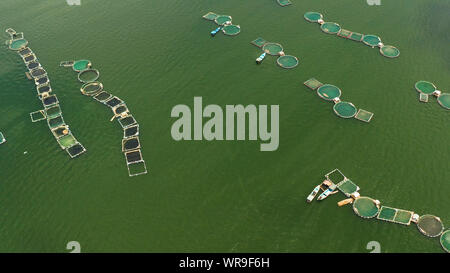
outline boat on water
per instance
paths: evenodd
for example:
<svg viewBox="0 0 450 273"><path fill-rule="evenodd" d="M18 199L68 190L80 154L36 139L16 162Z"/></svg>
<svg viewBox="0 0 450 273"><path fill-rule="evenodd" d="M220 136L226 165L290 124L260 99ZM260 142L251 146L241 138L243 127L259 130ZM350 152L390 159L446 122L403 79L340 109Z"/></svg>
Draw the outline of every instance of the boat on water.
<svg viewBox="0 0 450 273"><path fill-rule="evenodd" d="M307 202L309 203L312 202L320 190L320 185L317 185L307 198Z"/></svg>
<svg viewBox="0 0 450 273"><path fill-rule="evenodd" d="M266 52L265 52L259 56L256 60L256 63L259 64L263 61L266 56Z"/></svg>
<svg viewBox="0 0 450 273"><path fill-rule="evenodd" d="M6 139L2 133L0 131L0 144L2 144L6 142Z"/></svg>
<svg viewBox="0 0 450 273"><path fill-rule="evenodd" d="M219 26L218 28L212 31L211 32L211 36L214 37L222 28L222 26Z"/></svg>
<svg viewBox="0 0 450 273"><path fill-rule="evenodd" d="M326 180L322 183L321 188L326 190L320 195L319 196L317 200L319 201L323 200L329 196L336 193L337 192L336 189L337 186L330 181Z"/></svg>

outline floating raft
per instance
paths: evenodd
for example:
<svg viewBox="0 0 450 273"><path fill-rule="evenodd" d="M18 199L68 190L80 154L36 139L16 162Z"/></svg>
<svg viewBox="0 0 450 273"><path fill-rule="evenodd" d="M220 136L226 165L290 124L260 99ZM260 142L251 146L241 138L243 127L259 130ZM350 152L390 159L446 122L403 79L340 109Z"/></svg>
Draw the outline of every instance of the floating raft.
<svg viewBox="0 0 450 273"><path fill-rule="evenodd" d="M260 37L259 37L254 40L250 43L252 44L263 50L266 54L274 56L279 56L277 60L277 64L281 67L287 69L295 68L299 63L299 61L297 57L290 55L286 55L283 48L281 44L272 42L268 42L268 41ZM260 61L261 56L257 59L257 63L261 63L262 59Z"/></svg>
<svg viewBox="0 0 450 273"><path fill-rule="evenodd" d="M4 136L2 132L0 132L0 144L2 144L6 142L6 138Z"/></svg>
<svg viewBox="0 0 450 273"><path fill-rule="evenodd" d="M325 175L326 181L332 185L337 185L337 189L350 198L338 202L339 207L349 204L353 204L353 211L359 216L367 219L377 217L375 219L408 226L412 223L410 222L416 223L418 228L421 233L428 237L436 237L440 236L440 242L442 247L445 251L450 252L450 230L445 230L443 223L439 217L432 215L424 215L420 216L412 211L381 205L380 201L374 199L369 197L362 197L359 193L360 188L343 174L339 169L335 169ZM310 195L307 202L311 202L314 197Z"/></svg>
<svg viewBox="0 0 450 273"><path fill-rule="evenodd" d="M226 35L233 36L238 35L241 31L240 25L236 25L232 24L232 17L228 15L220 15L213 12L209 12L201 17L205 19L211 21L213 21L222 28L219 28L215 31L213 31L212 36L213 36L221 29L224 34Z"/></svg>
<svg viewBox="0 0 450 273"><path fill-rule="evenodd" d="M422 80L415 83L415 88L419 93L419 100L422 102L428 102L428 97L431 95L437 97L437 102L444 108L449 110L450 108L450 93L444 93L436 88L436 87L433 83L426 81Z"/></svg>
<svg viewBox="0 0 450 273"><path fill-rule="evenodd" d="M311 89L316 91L319 97L325 100L334 102L333 110L338 117L345 118L355 118L362 121L366 122L370 122L374 114L370 112L363 109L358 110L354 104L350 102L345 102L340 100L342 92L337 86L329 84L324 84L314 78L312 78L304 82L304 85Z"/></svg>
<svg viewBox="0 0 450 273"><path fill-rule="evenodd" d="M351 31L343 28L337 23L333 22L325 22L321 13L309 11L311 12L305 12L304 17L306 21L320 24L320 27L323 32L329 34L336 35L343 38L348 39L355 41L362 42L367 45L373 48L378 47L381 54L386 57L391 58L395 58L400 55L400 51L395 47L391 45L384 45L381 40L379 36L368 34L370 35L365 35L360 33Z"/></svg>
<svg viewBox="0 0 450 273"><path fill-rule="evenodd" d="M292 4L289 0L277 0L277 2L279 5L285 7L283 6L288 6Z"/></svg>
<svg viewBox="0 0 450 273"><path fill-rule="evenodd" d="M27 75L35 82L37 94L43 105L44 109L30 113L30 117L32 122L47 120L47 125L61 148L67 152L72 159L84 153L86 150L76 139L72 134L64 120L57 96L53 94L49 79L46 71L38 61L36 56L28 46L28 41L23 38L23 33L17 33L12 29L10 28L5 31L10 35L9 48L17 52L22 59L28 70ZM54 129L58 127L64 127L59 134L55 134Z"/></svg>
<svg viewBox="0 0 450 273"><path fill-rule="evenodd" d="M92 68L92 63L88 60L81 60L77 61L67 61L61 62L61 67L70 67L78 73L78 80L83 83L80 89L81 93L86 96L91 97L96 101L108 107L114 113L111 121L116 119L123 130L122 148L126 161L129 176L135 176L147 173L147 169L146 164L142 156L140 139L139 138L139 124L129 110L125 102L121 99L103 90L103 84L97 81L100 75L99 71ZM61 148L74 143L70 135L60 141ZM58 136L63 128L55 125L54 134ZM81 149L85 149L80 145L76 146L71 146L74 153ZM215 18L213 13L204 15L212 20Z"/></svg>

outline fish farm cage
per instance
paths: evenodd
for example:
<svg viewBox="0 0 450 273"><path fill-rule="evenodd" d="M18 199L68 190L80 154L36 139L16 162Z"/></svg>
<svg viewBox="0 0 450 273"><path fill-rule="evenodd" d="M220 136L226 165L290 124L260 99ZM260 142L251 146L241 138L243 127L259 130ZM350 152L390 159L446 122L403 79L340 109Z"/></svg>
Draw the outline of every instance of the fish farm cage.
<svg viewBox="0 0 450 273"><path fill-rule="evenodd" d="M381 55L390 58L394 58L399 57L400 53L399 49L391 45L384 45L380 37L379 36L370 34L366 35L356 32L351 31L343 28L337 23L333 22L324 22L322 13L316 12L311 11L304 14L304 19L308 21L308 22L317 23L320 25L320 29L325 33L329 34L336 35L343 38L363 43L364 44L373 48L378 47Z"/></svg>
<svg viewBox="0 0 450 273"><path fill-rule="evenodd" d="M321 98L325 100L334 102L333 110L336 115L342 118L355 118L361 121L370 122L374 114L370 112L363 109L357 109L353 103L349 102L345 102L340 100L342 93L341 89L334 85L330 84L324 84L314 78L312 78L304 82L304 85L310 89L317 92L317 95Z"/></svg>
<svg viewBox="0 0 450 273"><path fill-rule="evenodd" d="M222 32L226 35L233 36L238 35L241 31L241 26L232 24L232 17L228 15L220 15L213 12L208 12L208 13L202 16L205 20L213 21L219 26L216 30L211 32L211 35L214 36L218 31L222 30Z"/></svg>
<svg viewBox="0 0 450 273"><path fill-rule="evenodd" d="M290 55L286 55L282 45L278 43L270 42L260 37L259 37L252 41L251 40L251 44L261 49L265 54L261 55L258 59L261 60L256 62L259 63L264 59L266 54L273 56L278 56L277 60L277 64L281 67L287 69L291 69L296 67L300 63L297 57Z"/></svg>
<svg viewBox="0 0 450 273"><path fill-rule="evenodd" d="M289 0L277 0L277 2L279 5L283 7L288 6L292 4Z"/></svg>
<svg viewBox="0 0 450 273"><path fill-rule="evenodd" d="M147 167L142 155L141 144L139 137L139 124L129 110L125 102L117 96L103 90L103 84L98 79L101 73L96 69L92 68L92 63L88 60L79 60L77 61L61 61L59 66L71 68L77 73L78 80L83 84L80 89L81 93L86 96L91 97L96 101L108 107L113 112L112 122L115 118L123 130L122 147L122 151L125 157L129 177L147 174ZM60 143L62 147L68 144L70 145L74 142L70 136L66 136ZM78 146L72 146L74 151L84 148L80 145ZM209 13L209 20L218 19ZM54 133L59 134L60 130Z"/></svg>
<svg viewBox="0 0 450 273"><path fill-rule="evenodd" d="M436 88L436 87L433 83L426 81L422 80L415 83L415 88L419 94L419 101L424 102L428 102L428 97L431 95L437 97L437 102L444 108L448 110L450 110L450 93L444 93Z"/></svg>
<svg viewBox="0 0 450 273"><path fill-rule="evenodd" d="M353 211L359 216L366 219L374 218L377 220L408 226L415 222L421 233L428 237L434 238L440 236L440 243L442 247L446 252L450 252L450 230L445 230L443 223L439 217L432 215L424 215L420 216L413 211L395 208L389 206L381 205L381 202L370 197L360 196L359 192L360 188L348 178L337 168L325 175L326 180L321 185L317 186L314 191L308 196L307 201L309 204L313 200L318 193L316 188L325 192L319 195L318 200L324 200L319 198L327 192L336 188L345 195L348 199L338 202L338 206L343 206L348 204L352 204ZM318 87L317 82L311 86ZM324 197L326 198L332 194L330 194ZM323 185L327 185L324 189Z"/></svg>
<svg viewBox="0 0 450 273"><path fill-rule="evenodd" d="M24 39L23 33L17 33L12 29L10 28L5 31L10 35L10 40L8 41L9 49L16 51L23 61L28 70L27 77L35 82L37 95L43 106L43 109L30 113L31 122L37 122L46 120L49 128L60 147L68 153L71 158L74 158L86 152L86 149L78 142L69 129L69 126L65 123L58 98L53 92L47 72L42 66L33 52L28 46L28 41ZM56 130L63 127L63 130Z"/></svg>

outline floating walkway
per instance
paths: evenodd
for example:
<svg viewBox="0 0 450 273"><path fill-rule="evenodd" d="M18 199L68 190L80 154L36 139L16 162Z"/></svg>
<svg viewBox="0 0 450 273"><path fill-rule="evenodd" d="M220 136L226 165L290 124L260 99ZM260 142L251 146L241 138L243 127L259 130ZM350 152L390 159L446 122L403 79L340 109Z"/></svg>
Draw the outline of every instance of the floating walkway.
<svg viewBox="0 0 450 273"><path fill-rule="evenodd" d="M366 35L348 30L342 28L338 23L332 22L325 22L323 19L323 15L317 12L306 12L304 15L305 20L309 22L318 23L322 31L328 34L336 35L340 37L359 42L361 42L373 48L378 47L381 54L386 57L391 58L395 58L400 55L400 51L396 47L389 45L384 45L381 40L381 38L375 35Z"/></svg>
<svg viewBox="0 0 450 273"><path fill-rule="evenodd" d="M257 58L256 63L259 64L263 61L266 55L278 56L277 63L280 67L288 69L294 68L300 63L297 57L285 54L282 45L278 43L269 42L264 39L259 37L250 43L261 49L264 53Z"/></svg>
<svg viewBox="0 0 450 273"><path fill-rule="evenodd" d="M279 5L283 7L288 6L292 4L289 0L277 0L277 2Z"/></svg>
<svg viewBox="0 0 450 273"><path fill-rule="evenodd" d="M211 12L209 12L203 16L203 18L210 21L214 21L219 27L212 31L211 32L211 36L215 36L219 31L222 31L225 35L234 36L239 34L241 30L239 25L236 25L232 24L232 17L228 15L221 15Z"/></svg>
<svg viewBox="0 0 450 273"><path fill-rule="evenodd" d="M147 172L147 168L141 152L141 144L139 138L139 124L129 110L125 102L121 99L104 90L101 82L97 81L100 75L99 71L92 68L92 63L88 60L79 60L77 61L64 61L60 63L60 67L69 67L78 73L78 80L83 84L80 90L83 95L90 97L109 108L113 113L111 120L117 119L123 131L122 148L126 161L129 176L136 176L148 173ZM65 139L60 145L65 145L65 143L70 143L72 139ZM39 113L36 113L36 118L40 118Z"/></svg>
<svg viewBox="0 0 450 273"><path fill-rule="evenodd" d="M428 99L430 95L437 97L437 102L444 108L448 110L450 110L450 93L444 93L436 88L436 87L433 83L426 81L421 80L415 83L415 88L419 93L419 101L424 102L428 102Z"/></svg>
<svg viewBox="0 0 450 273"><path fill-rule="evenodd" d="M17 33L12 29L10 28L5 31L10 35L10 39L7 43L10 50L16 51L23 61L28 70L27 76L30 80L34 80L38 97L41 101L43 105L43 109L30 113L31 121L36 122L44 120L47 120L47 124L60 147L68 153L71 158L74 158L86 152L86 149L75 138L64 120L57 96L53 94L49 79L46 71L41 65L36 56L28 46L28 41L24 39L23 33ZM54 133L56 129L59 133Z"/></svg>
<svg viewBox="0 0 450 273"><path fill-rule="evenodd" d="M4 136L2 132L0 132L0 145L6 142L6 138Z"/></svg>
<svg viewBox="0 0 450 273"><path fill-rule="evenodd" d="M360 188L343 174L338 168L324 175L326 180L321 184L324 185L337 185L337 189L349 198L338 202L339 207L349 204L353 204L352 206L354 213L362 218L369 219L373 218L379 220L408 226L412 223L416 223L418 230L424 235L431 238L438 237L440 236L440 243L442 247L446 252L450 252L450 230L445 230L443 223L439 217L432 215L424 215L420 216L412 211L381 205L381 202L370 197L360 196L359 192ZM317 194L318 185L308 197L306 202L310 203ZM324 191L322 194L323 195L330 189L325 189L323 186L319 188Z"/></svg>
<svg viewBox="0 0 450 273"><path fill-rule="evenodd" d="M363 109L357 109L353 103L341 101L340 98L342 93L340 89L336 86L329 84L323 84L315 78L312 78L304 82L304 86L305 85L312 90L316 91L319 97L325 100L334 102L333 110L335 114L342 118L355 118L361 121L370 122L374 114L370 112Z"/></svg>

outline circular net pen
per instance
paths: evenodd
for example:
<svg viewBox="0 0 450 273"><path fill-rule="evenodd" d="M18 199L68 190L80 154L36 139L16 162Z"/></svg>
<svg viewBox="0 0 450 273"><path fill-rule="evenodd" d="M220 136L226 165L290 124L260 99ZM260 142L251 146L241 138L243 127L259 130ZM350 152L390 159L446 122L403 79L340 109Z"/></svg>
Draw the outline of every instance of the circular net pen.
<svg viewBox="0 0 450 273"><path fill-rule="evenodd" d="M99 78L100 74L98 70L94 69L86 69L78 73L78 80L83 83L88 83L96 81Z"/></svg>
<svg viewBox="0 0 450 273"><path fill-rule="evenodd" d="M280 44L276 43L266 43L262 48L264 52L265 52L270 55L276 56L280 55L278 54L283 51L283 47Z"/></svg>
<svg viewBox="0 0 450 273"><path fill-rule="evenodd" d="M232 17L228 15L220 15L216 17L214 21L219 25L223 25L227 23L227 22L231 22L232 21Z"/></svg>
<svg viewBox="0 0 450 273"><path fill-rule="evenodd" d="M362 40L363 43L369 46L374 47L378 46L378 45L381 41L381 40L378 36L374 35L364 35L363 39Z"/></svg>
<svg viewBox="0 0 450 273"><path fill-rule="evenodd" d="M415 87L418 92L429 95L433 93L437 89L433 83L426 81L418 81L417 83L416 81Z"/></svg>
<svg viewBox="0 0 450 273"><path fill-rule="evenodd" d="M87 69L91 67L91 62L88 60L77 60L79 61L75 61L72 66L73 70L77 72L80 72Z"/></svg>
<svg viewBox="0 0 450 273"><path fill-rule="evenodd" d="M321 19L323 19L323 15L321 13L315 12L306 12L304 15L304 17L307 21L312 22L317 22Z"/></svg>
<svg viewBox="0 0 450 273"><path fill-rule="evenodd" d="M357 110L355 106L352 103L348 102L337 102L333 107L334 112L340 117L345 118L351 118L355 116L357 112Z"/></svg>
<svg viewBox="0 0 450 273"><path fill-rule="evenodd" d="M9 45L9 49L17 51L22 49L26 47L28 45L28 41L24 39L19 39L11 41Z"/></svg>
<svg viewBox="0 0 450 273"><path fill-rule="evenodd" d="M326 22L321 25L321 30L326 33L329 34L337 34L341 29L340 25L336 23L332 22Z"/></svg>
<svg viewBox="0 0 450 273"><path fill-rule="evenodd" d="M372 198L368 197L361 197L356 199L353 203L353 209L356 214L361 217L364 218L368 219L377 216L377 215L379 211L379 207L378 206Z"/></svg>
<svg viewBox="0 0 450 273"><path fill-rule="evenodd" d="M442 93L437 99L438 103L443 107L450 110L450 94L448 93Z"/></svg>
<svg viewBox="0 0 450 273"><path fill-rule="evenodd" d="M423 215L422 217L421 215L417 223L417 226L420 232L426 236L431 237L436 237L442 234L444 227L442 222L439 217L438 217L431 215Z"/></svg>
<svg viewBox="0 0 450 273"><path fill-rule="evenodd" d="M283 55L285 56L281 56L277 59L277 63L280 67L284 68L289 69L296 67L299 63L298 59L294 56L288 55Z"/></svg>
<svg viewBox="0 0 450 273"><path fill-rule="evenodd" d="M395 58L399 56L400 54L400 52L396 47L388 45L387 45L380 47L380 53L384 56L390 58Z"/></svg>
<svg viewBox="0 0 450 273"><path fill-rule="evenodd" d="M240 33L240 26L238 25L225 25L222 30L225 35L229 35L232 36L236 35Z"/></svg>
<svg viewBox="0 0 450 273"><path fill-rule="evenodd" d="M442 233L442 234L440 238L440 243L442 247L446 252L450 253L450 229Z"/></svg>
<svg viewBox="0 0 450 273"><path fill-rule="evenodd" d="M317 92L320 97L326 100L331 101L341 96L341 90L337 87L333 85L329 84L325 84L323 85L317 89Z"/></svg>
<svg viewBox="0 0 450 273"><path fill-rule="evenodd" d="M102 83L98 82L93 82L85 84L81 87L81 92L83 95L92 96L96 95L97 94L103 90L103 87Z"/></svg>

